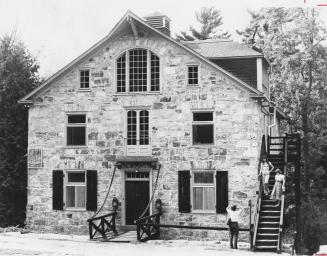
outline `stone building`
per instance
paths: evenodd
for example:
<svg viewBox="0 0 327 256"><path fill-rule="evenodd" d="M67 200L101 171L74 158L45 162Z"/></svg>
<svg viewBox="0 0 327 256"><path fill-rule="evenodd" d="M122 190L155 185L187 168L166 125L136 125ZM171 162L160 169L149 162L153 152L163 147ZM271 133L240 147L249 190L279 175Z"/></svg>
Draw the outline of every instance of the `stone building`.
<svg viewBox="0 0 327 256"><path fill-rule="evenodd" d="M129 10L107 36L48 79L39 87L19 101L29 107L28 158L28 188L27 225L33 229L66 232L87 232L87 221L103 203L116 166L116 170L109 196L101 212L105 213L111 210L111 201L114 196L120 201L117 224L121 226L130 225L142 214L154 190L153 199L161 198L163 204L162 223L193 225L226 226L225 208L229 204L236 204L243 207L241 226L247 227L249 223L249 199L254 204L258 185L257 174L262 134L278 134L281 115L269 99L268 64L262 54L230 40L210 40L186 42L178 42L170 36L170 19L158 12L141 19ZM188 232L181 230L169 230L166 236L218 236L218 232ZM154 207L151 203L148 213L155 212ZM159 171L158 183L154 184Z"/></svg>

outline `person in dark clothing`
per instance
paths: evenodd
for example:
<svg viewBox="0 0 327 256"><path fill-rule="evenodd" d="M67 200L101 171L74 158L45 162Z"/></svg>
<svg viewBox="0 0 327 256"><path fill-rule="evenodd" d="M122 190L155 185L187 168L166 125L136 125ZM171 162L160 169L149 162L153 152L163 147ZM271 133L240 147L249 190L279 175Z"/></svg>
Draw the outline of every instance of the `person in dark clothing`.
<svg viewBox="0 0 327 256"><path fill-rule="evenodd" d="M229 206L226 208L228 215L229 220L228 222L229 226L230 242L230 247L235 249L239 248L237 246L239 230L238 221L239 223L239 216L242 210L242 208L237 209L236 205L232 205L234 206Z"/></svg>

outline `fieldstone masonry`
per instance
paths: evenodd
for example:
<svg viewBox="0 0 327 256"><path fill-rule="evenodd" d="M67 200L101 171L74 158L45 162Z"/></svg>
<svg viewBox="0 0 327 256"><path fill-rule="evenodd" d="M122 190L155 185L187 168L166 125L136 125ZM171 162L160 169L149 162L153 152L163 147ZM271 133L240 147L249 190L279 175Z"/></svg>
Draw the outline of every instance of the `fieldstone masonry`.
<svg viewBox="0 0 327 256"><path fill-rule="evenodd" d="M34 103L29 110L29 147L43 149L43 167L28 169L28 190L27 225L33 229L73 233L87 232L87 219L94 213L85 211L52 211L52 170L65 169L98 170L98 206L102 205L113 171L116 157L125 155L125 125L126 108L143 106L149 108L152 149L152 155L158 158L162 166L157 190L154 197L162 200L164 213L161 223L226 226L226 216L222 214L201 214L197 213L183 214L178 212L178 187L177 180L178 170L215 170L228 171L229 189L229 203L241 205L244 209L241 226L248 226L249 218L248 199L254 203L257 184L257 170L264 117L259 105L251 99L248 90L219 71L214 69L181 48L156 35L142 30L140 38L136 40L131 33L123 33L111 40L92 56L70 70L47 89L34 98ZM146 48L156 53L160 58L161 72L160 93L124 94L116 94L115 73L115 60L122 52L135 47ZM214 110L214 124L215 146L192 146L192 110L209 110ZM87 113L87 147L66 147L66 113ZM216 232L181 230L163 230L164 237L212 238L216 237L227 238L227 232ZM117 171L110 197L102 213L110 210L112 197L117 197L122 204L119 209L119 226L124 205L123 176L121 171ZM187 86L187 64L199 64L199 86ZM90 68L90 90L79 90L79 69ZM154 183L156 170L152 176Z"/></svg>

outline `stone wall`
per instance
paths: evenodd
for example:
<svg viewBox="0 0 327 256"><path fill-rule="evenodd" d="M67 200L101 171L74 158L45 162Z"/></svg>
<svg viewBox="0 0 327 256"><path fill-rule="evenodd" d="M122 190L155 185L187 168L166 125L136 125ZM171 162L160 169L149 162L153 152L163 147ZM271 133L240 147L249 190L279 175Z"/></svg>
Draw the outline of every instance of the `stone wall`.
<svg viewBox="0 0 327 256"><path fill-rule="evenodd" d="M70 70L50 87L37 96L29 111L29 147L43 148L43 168L30 168L28 172L28 190L27 223L30 228L64 232L87 232L86 220L94 213L83 211L52 211L52 170L91 169L98 171L98 206L102 203L112 174L116 157L125 154L124 140L126 107L148 106L150 114L150 127L152 142L152 151L162 165L157 191L154 198L162 198L164 212L162 223L205 225L226 225L226 216L222 214L182 214L178 212L178 189L177 178L178 170L215 170L228 171L229 189L229 203L241 205L244 209L241 226L248 226L249 213L248 200L255 202L255 194L257 186L257 170L261 139L263 132L263 115L258 104L251 99L247 90L219 71L212 68L187 52L157 36L143 32L143 38L136 40L129 34L123 34L110 41L94 55ZM115 59L124 51L134 47L147 48L159 55L161 64L161 93L128 94L120 95L116 93L115 78ZM215 146L192 146L192 110L212 109L214 113ZM73 148L65 147L66 113L86 112L87 116L87 147ZM227 232L202 232L182 230L164 231L165 237L181 236L212 237L226 237ZM111 194L103 212L109 210L112 196L116 196L121 203L124 196L122 171L117 171ZM187 85L187 64L199 64L200 70L199 86L191 87ZM89 68L91 76L90 91L79 91L79 69ZM120 214L124 207L122 203Z"/></svg>

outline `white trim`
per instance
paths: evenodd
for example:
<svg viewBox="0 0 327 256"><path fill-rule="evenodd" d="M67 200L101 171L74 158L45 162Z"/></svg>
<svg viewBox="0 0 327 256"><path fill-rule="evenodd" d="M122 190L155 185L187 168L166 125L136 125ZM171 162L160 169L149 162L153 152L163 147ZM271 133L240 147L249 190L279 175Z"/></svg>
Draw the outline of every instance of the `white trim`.
<svg viewBox="0 0 327 256"><path fill-rule="evenodd" d="M261 92L263 92L263 69L262 64L263 66L262 59L263 58L257 58L256 61L256 66L257 78L256 76L257 80L257 89Z"/></svg>

